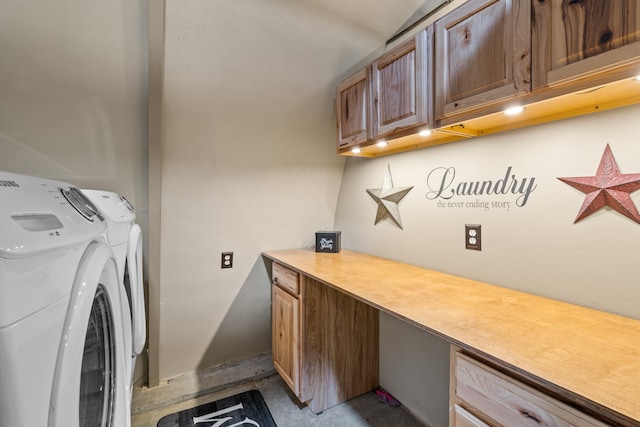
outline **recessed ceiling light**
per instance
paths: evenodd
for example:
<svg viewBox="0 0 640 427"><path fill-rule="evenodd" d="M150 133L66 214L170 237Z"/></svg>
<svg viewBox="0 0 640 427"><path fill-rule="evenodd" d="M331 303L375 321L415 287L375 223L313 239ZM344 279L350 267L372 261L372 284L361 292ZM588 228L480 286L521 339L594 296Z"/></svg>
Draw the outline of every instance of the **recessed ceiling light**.
<svg viewBox="0 0 640 427"><path fill-rule="evenodd" d="M376 143L376 145L379 147L384 147L388 145L387 141L383 140L381 140Z"/></svg>
<svg viewBox="0 0 640 427"><path fill-rule="evenodd" d="M634 80L640 81L640 74L636 76Z"/></svg>
<svg viewBox="0 0 640 427"><path fill-rule="evenodd" d="M419 132L419 136L424 137L431 135L432 131L428 129L426 129Z"/></svg>
<svg viewBox="0 0 640 427"><path fill-rule="evenodd" d="M521 106L514 106L516 107L511 107L505 110L504 111L505 114L510 115L516 115L524 111L525 107Z"/></svg>
<svg viewBox="0 0 640 427"><path fill-rule="evenodd" d="M361 151L361 149L359 147L355 147L350 151L355 154L362 152Z"/></svg>

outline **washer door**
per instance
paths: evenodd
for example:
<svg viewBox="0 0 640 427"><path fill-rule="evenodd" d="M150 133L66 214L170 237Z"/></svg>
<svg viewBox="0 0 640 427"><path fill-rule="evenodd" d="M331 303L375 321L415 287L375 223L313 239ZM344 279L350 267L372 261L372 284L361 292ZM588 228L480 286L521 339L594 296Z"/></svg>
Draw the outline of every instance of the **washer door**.
<svg viewBox="0 0 640 427"><path fill-rule="evenodd" d="M79 426L113 426L113 419L116 377L116 365L114 324L112 311L107 292L103 285L99 284L94 297L88 324L84 346L84 353L82 361L80 376L79 405Z"/></svg>
<svg viewBox="0 0 640 427"><path fill-rule="evenodd" d="M125 328L131 328L127 307L123 307L122 301L127 301L119 284L115 256L105 244L93 243L86 250L76 276L65 321L65 326L58 353L51 396L48 427L113 427L130 426L130 411L126 363L130 349L129 343L125 341Z"/></svg>
<svg viewBox="0 0 640 427"><path fill-rule="evenodd" d="M130 230L129 236L127 258L127 272L125 272L125 286L129 292L132 328L132 348L134 357L140 354L145 346L146 338L146 323L144 293L142 267L142 251L143 249L141 229L139 225L133 224Z"/></svg>

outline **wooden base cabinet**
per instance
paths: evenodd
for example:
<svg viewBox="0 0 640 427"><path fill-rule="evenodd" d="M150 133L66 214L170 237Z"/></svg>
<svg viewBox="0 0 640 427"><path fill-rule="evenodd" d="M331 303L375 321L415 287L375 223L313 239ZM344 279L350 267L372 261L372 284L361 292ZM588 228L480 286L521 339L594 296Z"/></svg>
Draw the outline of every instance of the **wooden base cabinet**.
<svg viewBox="0 0 640 427"><path fill-rule="evenodd" d="M313 279L274 262L272 270L272 331L274 367L300 401L307 404L313 412L317 413L376 388L379 384L379 349L379 315L378 310Z"/></svg>
<svg viewBox="0 0 640 427"><path fill-rule="evenodd" d="M512 377L504 371L499 371L474 358L452 349L452 379L451 414L450 427L486 426L535 427L539 426L556 427L604 427L609 425L598 420Z"/></svg>
<svg viewBox="0 0 640 427"><path fill-rule="evenodd" d="M279 372L285 383L289 386L297 397L300 391L300 376L299 337L300 333L299 320L299 300L278 286L273 284L272 291L272 321L273 361L275 369Z"/></svg>

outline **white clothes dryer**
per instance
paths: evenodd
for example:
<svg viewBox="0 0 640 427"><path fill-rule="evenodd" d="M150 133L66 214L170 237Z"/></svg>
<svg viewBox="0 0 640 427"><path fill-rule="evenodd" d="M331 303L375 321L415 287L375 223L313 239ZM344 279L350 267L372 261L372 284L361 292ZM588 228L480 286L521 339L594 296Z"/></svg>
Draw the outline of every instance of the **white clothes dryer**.
<svg viewBox="0 0 640 427"><path fill-rule="evenodd" d="M132 352L131 318L126 292L120 280L117 256L106 241L108 222L92 202L77 188L63 182L0 172L0 426L23 427L31 426L74 427L130 426L130 373L127 368Z"/></svg>
<svg viewBox="0 0 640 427"><path fill-rule="evenodd" d="M116 256L119 278L127 294L132 325L132 348L130 372L132 381L136 358L142 351L146 342L146 324L142 266L142 252L143 248L141 227L135 223L136 217L134 207L125 197L113 192L83 189L82 192L89 198L102 214L108 225L104 235L106 243L110 246Z"/></svg>

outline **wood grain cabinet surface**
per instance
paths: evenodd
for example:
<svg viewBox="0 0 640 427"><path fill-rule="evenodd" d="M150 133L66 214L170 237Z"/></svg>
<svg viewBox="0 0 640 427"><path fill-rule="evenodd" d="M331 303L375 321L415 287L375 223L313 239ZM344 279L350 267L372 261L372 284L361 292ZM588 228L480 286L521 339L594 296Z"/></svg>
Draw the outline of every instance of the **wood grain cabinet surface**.
<svg viewBox="0 0 640 427"><path fill-rule="evenodd" d="M300 274L300 399L317 412L374 388L378 380L378 310L450 342L452 356L450 413L457 426L601 426L640 427L640 320L628 318L394 261L344 249L338 254L318 253L308 248L265 252L262 256Z"/></svg>
<svg viewBox="0 0 640 427"><path fill-rule="evenodd" d="M342 82L337 86L336 97L337 141L338 150L344 148L348 148L354 145L365 142L370 139L371 133L370 117L371 99L370 93L371 89L370 76L370 66L357 72Z"/></svg>
<svg viewBox="0 0 640 427"><path fill-rule="evenodd" d="M584 88L637 75L640 69L640 3L636 0L583 0L579 1L559 0L535 0L533 4L532 28L533 34L533 79L534 89L550 88L565 85L572 89L571 83L581 84Z"/></svg>
<svg viewBox="0 0 640 427"><path fill-rule="evenodd" d="M604 427L608 425L512 377L505 370L499 371L476 359L452 349L452 377L451 382L453 386L451 405L454 409L450 423L451 427L486 426L536 427L541 425L549 427Z"/></svg>
<svg viewBox="0 0 640 427"><path fill-rule="evenodd" d="M378 386L378 345L379 323L377 310L305 275L274 262L272 266L272 347L274 367L298 399L316 413L369 391Z"/></svg>
<svg viewBox="0 0 640 427"><path fill-rule="evenodd" d="M404 42L383 54L370 65L341 83L337 90L338 154L372 157L415 149L635 104L639 102L637 82L632 79L640 74L640 0L468 0ZM527 106L523 115L506 118L502 111L511 106ZM427 139L417 134L423 128L434 130ZM378 147L375 143L383 138L394 143ZM362 150L352 152L354 145Z"/></svg>
<svg viewBox="0 0 640 427"><path fill-rule="evenodd" d="M373 138L383 137L408 128L414 128L419 126L432 127L432 96L431 92L433 84L432 58L433 52L433 28L430 26L402 44L387 52L374 61L371 67L372 92Z"/></svg>
<svg viewBox="0 0 640 427"><path fill-rule="evenodd" d="M435 84L435 114L441 125L453 123L463 118L477 116L477 113L463 114L481 108L488 112L487 107L502 105L519 95L527 93L531 90L530 76L531 58L531 34L530 27L531 13L530 0L471 0L435 22L435 38L436 43L435 60L436 79Z"/></svg>
<svg viewBox="0 0 640 427"><path fill-rule="evenodd" d="M279 264L273 262L272 269L272 350L274 367L296 396L300 396L300 336L301 332L300 323L300 302L299 298L300 286L298 273Z"/></svg>
<svg viewBox="0 0 640 427"><path fill-rule="evenodd" d="M405 42L393 48L376 59L373 63L349 77L338 85L336 96L337 130L337 147L339 154L356 145L364 147L372 145L381 138L402 136L411 130L433 127L433 97L432 93L433 81L433 28L430 26Z"/></svg>
<svg viewBox="0 0 640 427"><path fill-rule="evenodd" d="M459 405L455 403L453 417L450 423L451 427L489 427L489 425L485 423L467 411Z"/></svg>

